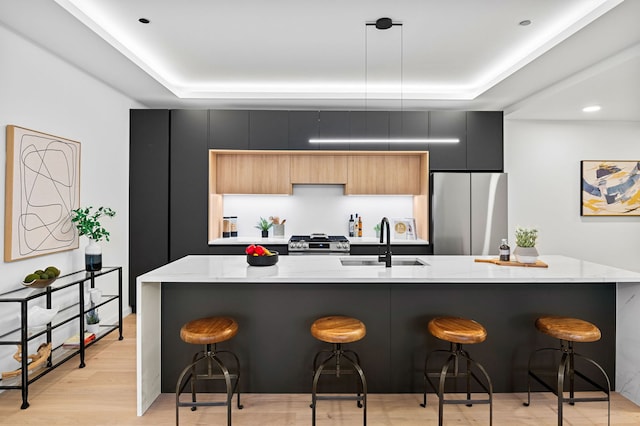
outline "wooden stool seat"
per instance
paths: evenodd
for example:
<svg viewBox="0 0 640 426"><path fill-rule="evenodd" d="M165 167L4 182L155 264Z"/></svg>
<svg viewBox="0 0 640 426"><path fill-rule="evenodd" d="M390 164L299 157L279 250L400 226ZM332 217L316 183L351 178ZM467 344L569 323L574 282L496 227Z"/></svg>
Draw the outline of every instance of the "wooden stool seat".
<svg viewBox="0 0 640 426"><path fill-rule="evenodd" d="M431 320L428 325L428 329L431 334L439 339L453 343L464 344L473 344L485 341L487 334L486 329L480 324L473 320L455 317L436 317Z"/></svg>
<svg viewBox="0 0 640 426"><path fill-rule="evenodd" d="M575 342L591 342L598 341L601 337L601 331L597 326L587 321L575 318L558 316L545 316L537 318L535 324L536 328L541 332L558 339Z"/></svg>
<svg viewBox="0 0 640 426"><path fill-rule="evenodd" d="M207 318L200 318L189 322L183 325L180 331L180 337L184 342L194 344L214 344L228 340L235 336L238 332L238 324L233 318L227 317L209 317Z"/></svg>
<svg viewBox="0 0 640 426"><path fill-rule="evenodd" d="M329 343L348 343L355 342L362 339L366 334L366 328L363 322L354 318L343 316L328 316L317 319L311 326L311 334L317 339Z"/></svg>

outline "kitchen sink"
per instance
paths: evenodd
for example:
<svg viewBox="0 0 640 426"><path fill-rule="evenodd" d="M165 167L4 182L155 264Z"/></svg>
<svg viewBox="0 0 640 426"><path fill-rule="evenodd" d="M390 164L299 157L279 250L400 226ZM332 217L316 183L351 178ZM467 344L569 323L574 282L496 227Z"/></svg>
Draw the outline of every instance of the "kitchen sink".
<svg viewBox="0 0 640 426"><path fill-rule="evenodd" d="M381 262L376 259L378 258L356 258L344 257L340 259L342 266L380 266L385 267L384 261ZM392 258L392 266L427 266L427 263L417 258Z"/></svg>

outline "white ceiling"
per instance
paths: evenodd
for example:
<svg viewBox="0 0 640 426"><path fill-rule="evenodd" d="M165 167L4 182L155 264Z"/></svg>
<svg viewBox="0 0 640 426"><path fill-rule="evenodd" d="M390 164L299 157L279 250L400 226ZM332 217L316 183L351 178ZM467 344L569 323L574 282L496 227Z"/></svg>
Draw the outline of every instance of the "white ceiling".
<svg viewBox="0 0 640 426"><path fill-rule="evenodd" d="M359 109L370 108L505 110L506 118L640 120L640 0L409 0L402 1L366 0L339 1L277 0L268 2L257 0L190 0L186 2L163 0L34 0L0 2L0 22L129 96L152 108L192 108ZM403 25L382 31L365 25L386 16ZM603 107L599 113L584 114L581 107L597 103ZM152 22L144 26L137 19L146 17ZM526 18L533 22L528 26L517 25Z"/></svg>

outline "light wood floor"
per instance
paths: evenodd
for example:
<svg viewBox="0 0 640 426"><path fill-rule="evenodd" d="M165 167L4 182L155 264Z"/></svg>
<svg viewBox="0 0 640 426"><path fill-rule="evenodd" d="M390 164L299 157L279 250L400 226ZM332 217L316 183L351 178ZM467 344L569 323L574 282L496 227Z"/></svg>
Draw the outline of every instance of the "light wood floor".
<svg viewBox="0 0 640 426"><path fill-rule="evenodd" d="M175 425L174 395L164 393L142 417L136 417L135 334L135 315L125 318L125 340L117 341L117 334L113 333L88 349L85 369L77 369L79 360L73 359L30 386L30 408L20 410L20 391L12 390L0 394L0 424L17 425ZM311 425L311 413L308 395L277 394L249 394L241 396L245 409L233 411L233 424L237 426L266 426ZM389 395L371 394L368 403L368 424L372 426L385 425L404 426L437 424L437 398L429 393L428 408L420 408L421 395L411 394ZM531 407L522 406L526 394L496 394L494 402L494 425L556 425L556 399L551 393L534 393ZM318 426L338 425L347 426L362 424L362 413L352 401L320 401L318 408ZM565 425L606 425L606 402L592 402L565 406ZM488 405L477 405L472 407L449 405L445 407L445 425L488 425ZM183 407L180 417L182 425L226 425L225 407L201 407L195 413ZM640 408L618 394L612 394L611 425L640 425Z"/></svg>

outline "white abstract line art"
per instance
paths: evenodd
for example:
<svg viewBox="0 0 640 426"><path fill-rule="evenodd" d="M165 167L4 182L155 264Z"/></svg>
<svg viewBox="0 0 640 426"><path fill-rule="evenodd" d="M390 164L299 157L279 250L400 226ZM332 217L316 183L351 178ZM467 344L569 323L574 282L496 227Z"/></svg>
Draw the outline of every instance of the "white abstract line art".
<svg viewBox="0 0 640 426"><path fill-rule="evenodd" d="M13 160L13 178L11 219L11 260L77 248L78 244L77 234L70 220L72 210L79 205L79 173L80 143L12 126L14 130L12 143L13 159L7 158L7 162ZM7 256L7 246L5 240L5 261Z"/></svg>

